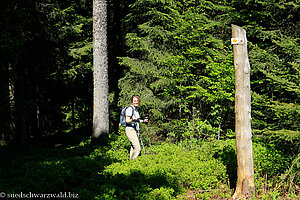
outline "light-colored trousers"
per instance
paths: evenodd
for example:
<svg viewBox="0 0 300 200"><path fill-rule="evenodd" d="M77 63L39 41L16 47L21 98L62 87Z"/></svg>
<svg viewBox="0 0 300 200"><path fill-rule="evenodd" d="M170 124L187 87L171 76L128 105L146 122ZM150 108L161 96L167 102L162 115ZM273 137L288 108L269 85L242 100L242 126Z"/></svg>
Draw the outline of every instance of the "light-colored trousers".
<svg viewBox="0 0 300 200"><path fill-rule="evenodd" d="M126 127L125 131L126 135L131 143L130 155L130 159L134 159L137 158L140 153L141 149L140 143L138 137L137 132L134 128L130 127Z"/></svg>

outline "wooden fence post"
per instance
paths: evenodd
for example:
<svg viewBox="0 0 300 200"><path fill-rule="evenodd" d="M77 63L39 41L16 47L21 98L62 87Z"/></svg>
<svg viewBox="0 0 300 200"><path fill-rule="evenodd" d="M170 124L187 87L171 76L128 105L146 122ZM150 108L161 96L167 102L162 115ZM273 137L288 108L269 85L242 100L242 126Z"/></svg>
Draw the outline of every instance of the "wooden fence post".
<svg viewBox="0 0 300 200"><path fill-rule="evenodd" d="M251 197L255 194L254 175L253 152L252 142L251 121L251 104L250 81L250 66L248 57L246 31L240 27L232 24L232 37L231 42L233 46L234 63L235 71L235 126L236 138L237 160L237 183L235 192L233 196L234 199L244 198Z"/></svg>

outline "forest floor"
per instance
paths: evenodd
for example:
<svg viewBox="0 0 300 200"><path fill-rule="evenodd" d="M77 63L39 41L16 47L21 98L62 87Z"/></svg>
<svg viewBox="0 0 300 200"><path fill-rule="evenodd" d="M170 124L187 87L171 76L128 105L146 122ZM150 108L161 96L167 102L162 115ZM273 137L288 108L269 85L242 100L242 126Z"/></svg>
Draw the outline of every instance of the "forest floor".
<svg viewBox="0 0 300 200"><path fill-rule="evenodd" d="M179 145L167 143L153 144L152 148L154 155L150 155L149 145L145 142L147 156L141 154L137 160L128 159L130 145L125 135L119 136L115 135L106 146L91 146L89 137L82 140L82 137L70 139L66 136L59 138L50 138L40 143L47 147L32 147L20 150L12 149L8 146L0 146L0 195L8 197L15 195L44 194L56 195L60 197L79 197L79 199L225 199L231 199L234 189L229 182L235 181L234 159L235 154L233 150L234 140L225 142L217 141L203 142L199 145L189 148ZM299 199L296 194L288 194L283 197L281 192L272 190L261 192L261 179L257 179L257 199Z"/></svg>

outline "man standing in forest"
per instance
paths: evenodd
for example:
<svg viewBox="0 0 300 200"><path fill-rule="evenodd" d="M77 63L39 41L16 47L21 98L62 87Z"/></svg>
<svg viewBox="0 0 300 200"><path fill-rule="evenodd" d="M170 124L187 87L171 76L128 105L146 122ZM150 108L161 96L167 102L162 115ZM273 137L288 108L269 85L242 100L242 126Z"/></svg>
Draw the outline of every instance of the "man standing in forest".
<svg viewBox="0 0 300 200"><path fill-rule="evenodd" d="M140 117L137 106L138 106L140 102L140 98L136 95L133 95L131 99L131 106L127 107L125 114L126 118L125 120L126 122L126 126L125 131L126 135L131 143L130 155L130 159L134 159L137 158L141 150L140 142L139 141L138 136L139 126L139 122L148 122L148 119L141 120Z"/></svg>

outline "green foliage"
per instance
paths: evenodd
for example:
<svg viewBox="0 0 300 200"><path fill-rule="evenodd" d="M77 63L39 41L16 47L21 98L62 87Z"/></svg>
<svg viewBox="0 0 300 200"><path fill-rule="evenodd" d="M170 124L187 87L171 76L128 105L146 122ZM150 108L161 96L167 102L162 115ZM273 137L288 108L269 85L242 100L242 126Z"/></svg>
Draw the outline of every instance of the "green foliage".
<svg viewBox="0 0 300 200"><path fill-rule="evenodd" d="M255 174L258 176L262 176L266 174L267 174L272 177L275 177L277 173L278 174L282 173L288 166L291 161L289 156L280 151L278 151L274 145L267 145L260 142L253 142L254 165ZM229 155L226 152L227 151L231 152L235 151L236 147L235 146L235 140L227 140L224 147L221 149L225 150L225 155ZM232 158L226 157L222 159L225 160L230 160L234 158ZM223 143L219 142L219 145ZM237 166L234 163L233 166Z"/></svg>
<svg viewBox="0 0 300 200"><path fill-rule="evenodd" d="M175 145L165 143L154 147L153 150L155 156L142 156L133 161L127 160L112 164L103 171L103 175L109 180L112 180L104 186L104 190L108 189L106 185L113 186L115 191L114 195L122 199L126 198L145 199L151 199L151 197L156 197L154 199L173 198L187 187L191 189L199 188L204 189L209 189L219 187L219 184L226 185L226 175L224 172L225 168L218 161L213 159L209 153L210 152L189 151ZM118 152L122 155L123 151L119 149Z"/></svg>
<svg viewBox="0 0 300 200"><path fill-rule="evenodd" d="M253 147L255 151L254 152L254 162L256 167L255 168L255 173L259 176L264 176L262 175L269 174L267 175L273 177L277 174L281 173L288 167L288 163L290 162L289 158L284 155L273 147L268 147L260 144L256 144L254 143Z"/></svg>
<svg viewBox="0 0 300 200"><path fill-rule="evenodd" d="M237 12L231 14L233 23L241 25L247 30L247 36L249 41L249 58L251 66L251 83L253 98L253 127L259 129L270 129L274 130L289 129L292 131L299 131L299 113L296 111L299 106L299 39L299 29L297 28L299 25L296 19L299 15L299 2L291 1L280 1L276 2L272 1L235 1L231 3Z"/></svg>
<svg viewBox="0 0 300 200"><path fill-rule="evenodd" d="M213 6L212 2L206 1L197 2L191 1L183 2L170 2L160 1L152 2L142 11L139 6L145 6L145 2L137 1L132 7L132 11L127 17L127 24L136 24L137 28L133 32L129 32L126 37L126 41L129 48L128 52L129 56L120 58L120 64L126 66L129 70L119 82L119 86L121 90L120 104L131 95L135 93L140 94L142 101L141 106L150 113L152 118L155 123L160 124L161 132L165 132L165 127L169 126L169 120L190 120L195 109L198 112L196 117L201 121L208 121L208 123L216 127L224 126L229 129L231 125L228 121L233 117L224 118L232 113L234 96L233 92L234 88L233 70L232 63L232 54L228 53L228 49L220 38L221 32L215 31L223 26L220 22L209 17L205 12L208 11L217 15L225 7ZM146 13L147 18L138 18L142 13Z"/></svg>
<svg viewBox="0 0 300 200"><path fill-rule="evenodd" d="M111 135L109 146L98 147L90 146L90 138L76 145L56 148L34 148L19 152L13 152L3 149L0 155L0 161L4 164L0 166L0 188L7 193L31 192L36 193L57 193L63 191L79 194L80 199L187 199L191 196L204 199L211 198L229 198L236 183L236 163L235 140L196 140L192 146L183 143L178 144L166 143L152 145L154 155L140 156L135 160L129 160L129 152L130 144L126 136L120 132L120 135ZM297 195L296 186L299 179L299 155L292 158L277 150L274 146L258 141L253 143L255 174L255 180L258 196L267 199L273 197L279 199L283 196L283 191L289 194L284 197L292 199Z"/></svg>
<svg viewBox="0 0 300 200"><path fill-rule="evenodd" d="M267 143L256 138L254 139L253 146L254 166L254 170L256 190L256 194L266 199L271 199L271 197L278 199L282 199L282 196L285 192L290 194L285 196L289 199L294 199L295 196L297 196L297 186L299 182L299 175L298 171L299 163L299 155L289 155L288 153L278 149L278 147L272 143ZM235 183L237 178L236 173L237 164L236 161L235 144L235 140L231 140L221 141L216 140L208 146L202 146L213 153L215 158L219 158L223 163L226 167L228 176L230 181L230 186L235 187L234 183Z"/></svg>
<svg viewBox="0 0 300 200"><path fill-rule="evenodd" d="M168 136L177 139L178 141L183 140L188 140L192 138L199 138L197 139L204 137L217 137L219 130L218 128L214 128L208 121L204 121L204 122L199 119L194 119L193 121L189 121L185 119L181 119L183 120L173 120L170 124L169 122L169 127L171 124L170 131L167 135Z"/></svg>
<svg viewBox="0 0 300 200"><path fill-rule="evenodd" d="M255 128L264 129L266 128L276 130L284 129L299 130L299 114L298 110L299 104L298 100L299 94L298 90L299 86L299 71L293 62L295 61L290 62L287 56L276 55L271 55L265 50L259 49L256 45L251 52L254 52L250 55L254 64L253 76L256 80L252 82L253 93L254 122ZM299 50L295 50L295 55L298 55ZM297 45L294 41L293 46ZM287 47L283 47L284 50ZM299 61L299 58L295 59Z"/></svg>

